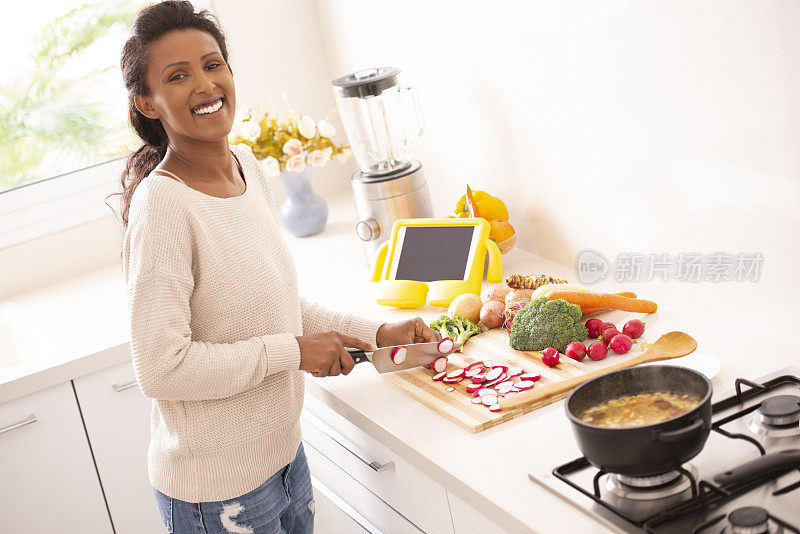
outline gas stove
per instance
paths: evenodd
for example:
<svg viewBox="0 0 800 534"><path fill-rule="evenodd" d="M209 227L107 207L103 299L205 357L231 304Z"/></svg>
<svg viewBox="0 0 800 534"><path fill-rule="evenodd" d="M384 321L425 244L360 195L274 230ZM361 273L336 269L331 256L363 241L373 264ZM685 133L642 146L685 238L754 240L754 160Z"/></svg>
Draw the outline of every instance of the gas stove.
<svg viewBox="0 0 800 534"><path fill-rule="evenodd" d="M800 534L800 367L789 367L755 381L737 378L733 389L723 395L712 407L712 431L702 451L688 463L672 471L645 477L631 477L599 470L581 456L555 468L529 474L532 481L618 532L746 534ZM781 465L776 465L766 474L734 480L729 476L734 468L774 453L780 453Z"/></svg>

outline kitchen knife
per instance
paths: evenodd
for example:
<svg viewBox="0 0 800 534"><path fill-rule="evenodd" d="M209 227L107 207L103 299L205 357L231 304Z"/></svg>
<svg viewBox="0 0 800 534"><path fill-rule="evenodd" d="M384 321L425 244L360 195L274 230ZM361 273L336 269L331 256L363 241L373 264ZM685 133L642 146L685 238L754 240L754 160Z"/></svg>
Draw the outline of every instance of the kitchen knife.
<svg viewBox="0 0 800 534"><path fill-rule="evenodd" d="M449 355L460 347L461 343L455 343L453 349L447 353L440 353L438 349L438 342L429 342L395 346L382 347L372 352L366 352L360 349L348 348L347 350L353 358L356 364L367 361L371 362L379 373L393 372L430 364L439 357ZM400 364L395 364L392 360L392 352L398 347L405 347L407 351L405 360Z"/></svg>

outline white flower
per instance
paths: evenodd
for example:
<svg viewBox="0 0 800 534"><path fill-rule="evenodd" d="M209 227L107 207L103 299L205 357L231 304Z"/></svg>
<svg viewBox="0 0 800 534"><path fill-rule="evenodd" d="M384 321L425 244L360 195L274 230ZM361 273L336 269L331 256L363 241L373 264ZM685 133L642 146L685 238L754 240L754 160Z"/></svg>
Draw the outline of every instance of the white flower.
<svg viewBox="0 0 800 534"><path fill-rule="evenodd" d="M337 131L333 124L325 120L320 120L317 126L320 136L327 138L332 138L336 135Z"/></svg>
<svg viewBox="0 0 800 534"><path fill-rule="evenodd" d="M315 150L311 151L308 155L308 163L313 167L323 167L330 159L330 152L328 148L324 150Z"/></svg>
<svg viewBox="0 0 800 534"><path fill-rule="evenodd" d="M248 120L241 123L239 130L242 138L252 142L256 141L261 134L261 128L257 121L252 120Z"/></svg>
<svg viewBox="0 0 800 534"><path fill-rule="evenodd" d="M262 169L267 176L268 177L273 178L277 177L280 173L280 166L279 162L274 156L269 156L264 159L261 162Z"/></svg>
<svg viewBox="0 0 800 534"><path fill-rule="evenodd" d="M296 155L302 152L303 148L302 144L299 140L294 138L290 138L284 145L282 149L284 153L290 156Z"/></svg>
<svg viewBox="0 0 800 534"><path fill-rule="evenodd" d="M304 115L300 120L298 124L298 130L302 136L308 139L312 139L316 134L316 124L314 120L310 116Z"/></svg>
<svg viewBox="0 0 800 534"><path fill-rule="evenodd" d="M337 160L340 164L344 164L348 161L352 154L352 150L349 148L345 148L342 152L336 156Z"/></svg>
<svg viewBox="0 0 800 534"><path fill-rule="evenodd" d="M288 172L302 172L305 168L305 162L304 158L302 154L298 154L290 157L287 161L284 169Z"/></svg>

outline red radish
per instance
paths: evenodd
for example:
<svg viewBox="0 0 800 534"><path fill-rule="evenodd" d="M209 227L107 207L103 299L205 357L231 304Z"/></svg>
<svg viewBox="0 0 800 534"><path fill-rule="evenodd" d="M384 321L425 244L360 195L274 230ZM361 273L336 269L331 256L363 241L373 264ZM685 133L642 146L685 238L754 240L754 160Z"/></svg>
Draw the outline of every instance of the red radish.
<svg viewBox="0 0 800 534"><path fill-rule="evenodd" d="M405 361L408 349L403 346L399 347L395 347L391 352L391 358L393 362L397 365L401 364Z"/></svg>
<svg viewBox="0 0 800 534"><path fill-rule="evenodd" d="M480 374L470 377L470 379L474 384L480 384L486 381L486 378L484 374Z"/></svg>
<svg viewBox="0 0 800 534"><path fill-rule="evenodd" d="M447 374L447 378L453 379L456 378L461 378L464 376L465 372L463 368L459 368L451 371Z"/></svg>
<svg viewBox="0 0 800 534"><path fill-rule="evenodd" d="M585 358L586 347L582 342L578 341L573 341L567 345L565 352L566 356L573 359L577 361L581 361Z"/></svg>
<svg viewBox="0 0 800 534"><path fill-rule="evenodd" d="M478 384L470 384L466 386L466 391L469 395L470 394L477 392L482 386Z"/></svg>
<svg viewBox="0 0 800 534"><path fill-rule="evenodd" d="M487 368L489 368L493 367L492 362L491 360L484 360L482 363L483 366Z"/></svg>
<svg viewBox="0 0 800 534"><path fill-rule="evenodd" d="M482 388L478 390L478 396L493 395L497 395L497 392L491 389L487 388Z"/></svg>
<svg viewBox="0 0 800 534"><path fill-rule="evenodd" d="M446 388L445 387L445 391L450 392L455 391L455 387L451 386Z"/></svg>
<svg viewBox="0 0 800 534"><path fill-rule="evenodd" d="M615 328L608 328L602 332L601 338L602 342L607 345L611 340L614 336L619 334L619 331Z"/></svg>
<svg viewBox="0 0 800 534"><path fill-rule="evenodd" d="M494 368L498 368L502 369L503 372L507 372L509 368L508 366L502 365L496 365L492 367Z"/></svg>
<svg viewBox="0 0 800 534"><path fill-rule="evenodd" d="M508 375L508 376L513 378L514 377L518 376L524 373L524 369L521 367L511 367L506 371Z"/></svg>
<svg viewBox="0 0 800 534"><path fill-rule="evenodd" d="M560 355L556 349L552 348L547 348L543 353L542 362L549 367L553 367L559 363L559 359Z"/></svg>
<svg viewBox="0 0 800 534"><path fill-rule="evenodd" d="M483 366L483 362L481 361L476 361L471 363L464 369L469 370L470 370L478 366L484 367Z"/></svg>
<svg viewBox="0 0 800 534"><path fill-rule="evenodd" d="M499 393L503 394L507 393L512 390L515 386L512 382L502 382L504 383L498 385L496 388L497 389Z"/></svg>
<svg viewBox="0 0 800 534"><path fill-rule="evenodd" d="M623 327L622 333L628 336L632 339L636 339L642 335L645 329L645 323L637 319L632 319L627 322Z"/></svg>
<svg viewBox="0 0 800 534"><path fill-rule="evenodd" d="M442 380L442 382L450 384L454 384L459 383L463 380L463 377L453 378L448 378L446 375Z"/></svg>
<svg viewBox="0 0 800 534"><path fill-rule="evenodd" d="M501 411L501 407L499 403L497 403L489 407L489 410L493 412L499 412Z"/></svg>
<svg viewBox="0 0 800 534"><path fill-rule="evenodd" d="M474 404L482 404L482 402L481 398L478 397L471 399L471 401Z"/></svg>
<svg viewBox="0 0 800 534"><path fill-rule="evenodd" d="M486 373L486 380L490 382L495 380L501 376L504 372L503 368L497 367L493 367L491 370Z"/></svg>
<svg viewBox="0 0 800 534"><path fill-rule="evenodd" d="M440 372L436 374L432 377L433 382L434 381L439 381L443 379L447 374L446 372Z"/></svg>
<svg viewBox="0 0 800 534"><path fill-rule="evenodd" d="M438 351L443 354L448 354L452 352L454 347L454 341L449 337L445 337L440 340L437 346Z"/></svg>
<svg viewBox="0 0 800 534"><path fill-rule="evenodd" d="M519 376L519 380L537 381L541 379L541 374L536 374L526 373L528 374L523 374Z"/></svg>
<svg viewBox="0 0 800 534"><path fill-rule="evenodd" d="M608 328L612 327L616 329L616 327L613 323L607 322L603 323L602 323L598 329L598 332L601 334Z"/></svg>
<svg viewBox="0 0 800 534"><path fill-rule="evenodd" d="M597 318L593 318L586 321L585 325L588 330L588 336L591 338L597 338L600 334L600 327L604 324L603 321Z"/></svg>
<svg viewBox="0 0 800 534"><path fill-rule="evenodd" d="M593 343L588 347L587 352L588 357L593 360L601 360L605 358L607 354L607 348L603 343L598 341Z"/></svg>
<svg viewBox="0 0 800 534"><path fill-rule="evenodd" d="M618 334L611 339L609 346L612 350L618 354L622 354L627 353L631 349L632 345L632 341L630 337L624 334Z"/></svg>
<svg viewBox="0 0 800 534"><path fill-rule="evenodd" d="M488 382L487 381L484 385L486 388L504 381L508 378L506 374L505 373L501 373L501 375L496 379L492 381Z"/></svg>
<svg viewBox="0 0 800 534"><path fill-rule="evenodd" d="M514 384L514 389L515 388L519 390L525 390L534 387L535 382L531 381L522 380Z"/></svg>
<svg viewBox="0 0 800 534"><path fill-rule="evenodd" d="M437 373L445 372L447 365L447 357L439 357L433 362L432 367Z"/></svg>
<svg viewBox="0 0 800 534"><path fill-rule="evenodd" d="M480 369L476 367L465 372L465 377L467 378L471 378L480 374L482 374L482 369Z"/></svg>

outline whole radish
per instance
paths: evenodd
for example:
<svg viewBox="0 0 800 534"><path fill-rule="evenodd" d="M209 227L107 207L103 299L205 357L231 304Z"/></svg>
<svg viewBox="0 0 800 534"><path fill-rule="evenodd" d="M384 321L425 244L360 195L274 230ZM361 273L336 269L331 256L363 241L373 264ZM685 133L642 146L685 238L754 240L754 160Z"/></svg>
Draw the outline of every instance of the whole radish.
<svg viewBox="0 0 800 534"><path fill-rule="evenodd" d="M614 328L616 331L616 326L612 323L608 322L604 322L599 326L598 331L601 335L606 329L610 328Z"/></svg>
<svg viewBox="0 0 800 534"><path fill-rule="evenodd" d="M601 337L602 342L606 344L610 343L612 338L621 333L614 327L608 328L603 331Z"/></svg>
<svg viewBox="0 0 800 534"><path fill-rule="evenodd" d="M546 365L553 367L559 363L559 353L555 348L549 347L542 351L542 362Z"/></svg>
<svg viewBox="0 0 800 534"><path fill-rule="evenodd" d="M632 339L636 339L642 335L645 329L645 324L640 320L636 319L632 319L627 322L623 327L622 333L628 336Z"/></svg>
<svg viewBox="0 0 800 534"><path fill-rule="evenodd" d="M599 337L600 333L600 327L604 324L603 321L597 318L593 318L586 321L585 325L588 330L588 336L591 338L595 338Z"/></svg>
<svg viewBox="0 0 800 534"><path fill-rule="evenodd" d="M593 360L601 360L605 358L608 352L606 347L603 343L598 341L593 343L588 347L587 352L588 357Z"/></svg>
<svg viewBox="0 0 800 534"><path fill-rule="evenodd" d="M505 303L495 300L489 300L481 307L480 314L480 322L488 328L490 329L500 327L503 323L505 319L504 313L505 311Z"/></svg>
<svg viewBox="0 0 800 534"><path fill-rule="evenodd" d="M568 357L573 359L577 361L581 361L585 358L586 348L583 342L577 341L573 341L567 345L566 349L564 354Z"/></svg>
<svg viewBox="0 0 800 534"><path fill-rule="evenodd" d="M632 341L630 337L624 334L619 334L610 339L609 347L615 352L619 354L623 354L628 352L632 346Z"/></svg>

